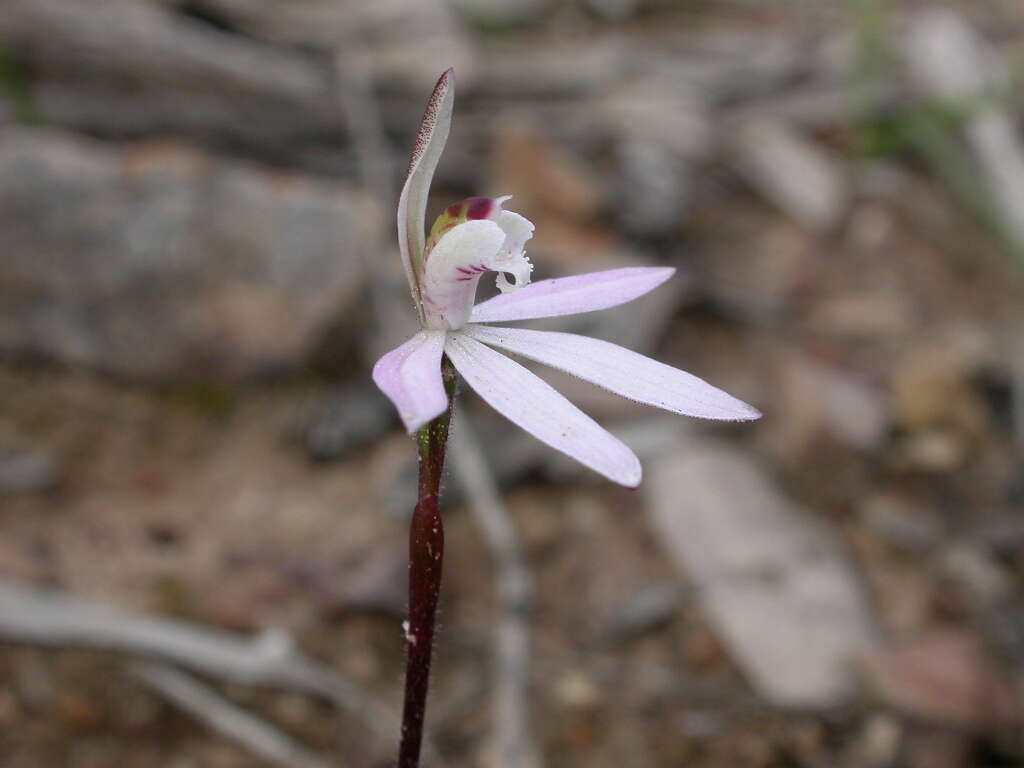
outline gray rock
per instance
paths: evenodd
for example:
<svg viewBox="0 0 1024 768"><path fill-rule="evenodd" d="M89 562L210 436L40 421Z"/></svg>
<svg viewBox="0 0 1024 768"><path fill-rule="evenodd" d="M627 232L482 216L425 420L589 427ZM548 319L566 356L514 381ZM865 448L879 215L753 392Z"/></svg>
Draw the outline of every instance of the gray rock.
<svg viewBox="0 0 1024 768"><path fill-rule="evenodd" d="M680 228L689 200L690 186L689 169L683 158L664 145L652 141L624 140L617 149L621 178L617 203L620 219L625 230L640 236L661 237L673 234Z"/></svg>
<svg viewBox="0 0 1024 768"><path fill-rule="evenodd" d="M347 54L365 55L375 77L390 83L401 83L418 91L430 88L445 69L455 67L461 80L473 77L476 67L474 51L465 36L449 3L444 0L375 0L369 3L354 0L198 0L197 6L213 13L252 38L273 43L331 53L344 48ZM416 100L417 111L423 106L421 97Z"/></svg>
<svg viewBox="0 0 1024 768"><path fill-rule="evenodd" d="M850 193L844 172L835 159L791 126L770 118L758 118L746 121L737 128L732 147L737 168L766 199L796 221L814 231L828 231L835 226L846 211Z"/></svg>
<svg viewBox="0 0 1024 768"><path fill-rule="evenodd" d="M74 0L8 0L0 17L0 44L20 70L30 74L28 84L33 114L46 123L105 136L130 137L171 134L291 159L327 146L338 152L346 131L335 97L330 67L308 56L220 30L197 20L148 3L114 0L81 3Z"/></svg>
<svg viewBox="0 0 1024 768"><path fill-rule="evenodd" d="M312 458L319 461L328 461L340 459L378 438L390 430L396 421L393 407L375 388L371 389L369 385L353 385L333 390L316 399L302 417L299 426L302 441Z"/></svg>
<svg viewBox="0 0 1024 768"><path fill-rule="evenodd" d="M680 589L674 584L653 584L638 590L630 594L629 600L618 607L607 623L601 634L601 639L610 644L623 644L657 630L670 622L678 612L680 601Z"/></svg>
<svg viewBox="0 0 1024 768"><path fill-rule="evenodd" d="M351 188L220 161L180 145L148 144L121 150L56 134L9 131L0 135L0 229L4 234L4 256L0 263L0 353L86 366L126 376L162 378L208 376L230 379L299 366L328 319L352 305L362 290L357 248L369 202Z"/></svg>
<svg viewBox="0 0 1024 768"><path fill-rule="evenodd" d="M759 694L775 705L812 708L838 706L853 694L856 681L852 664L876 642L876 629L864 590L832 529L787 498L753 460L743 453L694 436L646 465L647 512L654 531L669 556L697 586L701 602L734 658Z"/></svg>
<svg viewBox="0 0 1024 768"><path fill-rule="evenodd" d="M28 452L13 452L9 453L0 453L0 496L51 490L56 486L59 479L59 469L55 462L46 455Z"/></svg>

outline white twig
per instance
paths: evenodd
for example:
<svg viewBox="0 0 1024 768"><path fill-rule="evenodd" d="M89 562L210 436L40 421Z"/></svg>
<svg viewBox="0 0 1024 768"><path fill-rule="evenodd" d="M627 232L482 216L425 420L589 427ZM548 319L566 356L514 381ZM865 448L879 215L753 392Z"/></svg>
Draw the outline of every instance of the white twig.
<svg viewBox="0 0 1024 768"><path fill-rule="evenodd" d="M150 663L138 663L131 666L132 674L181 709L191 714L214 730L231 739L263 758L291 768L328 768L329 764L290 738L278 729L237 706L186 674L166 665Z"/></svg>
<svg viewBox="0 0 1024 768"><path fill-rule="evenodd" d="M385 141L380 112L372 89L373 80L372 63L367 56L343 48L335 54L335 76L339 104L357 160L357 170L362 186L371 194L378 206L377 211L393 211L397 201L393 154ZM371 310L374 315L374 335L365 351L373 357L399 342L412 329L401 327L396 319L412 313L395 311L395 307L404 307L408 294L404 278L396 279L386 268L387 256L391 255L393 264L398 264L396 244L387 234L395 222L387 216L375 215L374 221L366 223L367 241L360 245L364 274L369 285Z"/></svg>
<svg viewBox="0 0 1024 768"><path fill-rule="evenodd" d="M1008 235L1018 249L1024 248L1024 147L1019 140L1018 131L1005 99L997 101L998 88L1010 79L997 65L996 58L972 27L952 11L931 9L914 18L907 41L907 53L912 73L930 96L965 106L973 100L977 102L967 116L964 126L966 140L976 159L990 193L998 206Z"/></svg>
<svg viewBox="0 0 1024 768"><path fill-rule="evenodd" d="M392 739L400 727L397 715L356 686L341 678L330 669L297 653L284 633L268 632L255 638L199 627L182 622L134 615L100 604L96 604L48 591L0 581L0 639L52 646L77 646L124 652L161 659L215 677L244 684L296 690L323 697L342 709L355 713L385 739Z"/></svg>
<svg viewBox="0 0 1024 768"><path fill-rule="evenodd" d="M527 687L529 680L529 659L528 614L532 601L533 585L530 573L492 475L466 417L461 417L452 434L450 445L456 477L466 493L471 510L495 561L500 616L497 623L497 676L494 708L495 768L535 768L541 764L531 737L527 711Z"/></svg>
<svg viewBox="0 0 1024 768"><path fill-rule="evenodd" d="M335 72L338 84L338 94L342 112L357 156L357 166L362 184L386 210L390 210L396 200L392 155L383 139L384 133L378 107L372 92L373 74L370 58L344 48L335 55Z"/></svg>

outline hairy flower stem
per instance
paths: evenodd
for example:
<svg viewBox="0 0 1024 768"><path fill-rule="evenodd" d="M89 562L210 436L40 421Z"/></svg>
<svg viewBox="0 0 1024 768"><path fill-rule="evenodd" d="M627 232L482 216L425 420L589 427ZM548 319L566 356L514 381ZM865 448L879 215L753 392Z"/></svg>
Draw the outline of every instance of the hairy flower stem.
<svg viewBox="0 0 1024 768"><path fill-rule="evenodd" d="M440 592L443 561L444 533L439 504L439 496L454 396L455 373L446 357L441 368L449 400L448 409L421 429L418 435L419 453L419 476L418 499L411 522L409 545L409 618L406 633L408 648L404 707L398 768L418 768L421 749L437 606Z"/></svg>

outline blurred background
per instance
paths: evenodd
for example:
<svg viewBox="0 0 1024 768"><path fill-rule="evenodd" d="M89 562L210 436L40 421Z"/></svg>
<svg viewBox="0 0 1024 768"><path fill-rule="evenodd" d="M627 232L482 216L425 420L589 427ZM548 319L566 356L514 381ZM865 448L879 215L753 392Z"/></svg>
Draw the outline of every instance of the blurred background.
<svg viewBox="0 0 1024 768"><path fill-rule="evenodd" d="M368 376L374 360L414 325L395 244L393 208L408 152L433 81L450 65L458 78L454 129L434 187L431 212L468 195L515 194L509 206L538 225L530 250L537 279L626 265L674 265L677 278L645 298L615 310L547 324L612 340L698 374L765 411L759 423L717 427L638 407L547 371L543 375L639 453L646 479L637 492L613 487L507 425L468 392L460 398L445 501L448 553L430 710L429 765L936 768L1024 765L1021 683L1024 670L1024 310L1023 8L1018 0L888 2L877 0L3 0L0 24L0 763L11 768L145 766L387 766L395 750L402 681L406 535L416 470L414 447Z"/></svg>

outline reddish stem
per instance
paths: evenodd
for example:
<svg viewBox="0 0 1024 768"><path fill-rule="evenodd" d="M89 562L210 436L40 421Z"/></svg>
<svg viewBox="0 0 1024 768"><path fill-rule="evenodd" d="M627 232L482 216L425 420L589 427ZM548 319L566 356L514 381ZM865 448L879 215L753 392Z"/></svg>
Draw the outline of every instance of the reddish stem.
<svg viewBox="0 0 1024 768"><path fill-rule="evenodd" d="M429 678L435 620L441 581L444 536L440 512L436 496L427 496L417 503L411 526L410 542L409 620L407 634L408 650L402 732L398 768L417 768L419 762Z"/></svg>
<svg viewBox="0 0 1024 768"><path fill-rule="evenodd" d="M404 706L398 768L418 768L422 741L437 606L440 593L443 562L444 540L443 524L438 501L454 394L454 371L446 358L441 367L449 397L449 409L420 430L419 437L419 458L420 464L418 498L410 526L409 553L409 618L406 633L408 648Z"/></svg>

